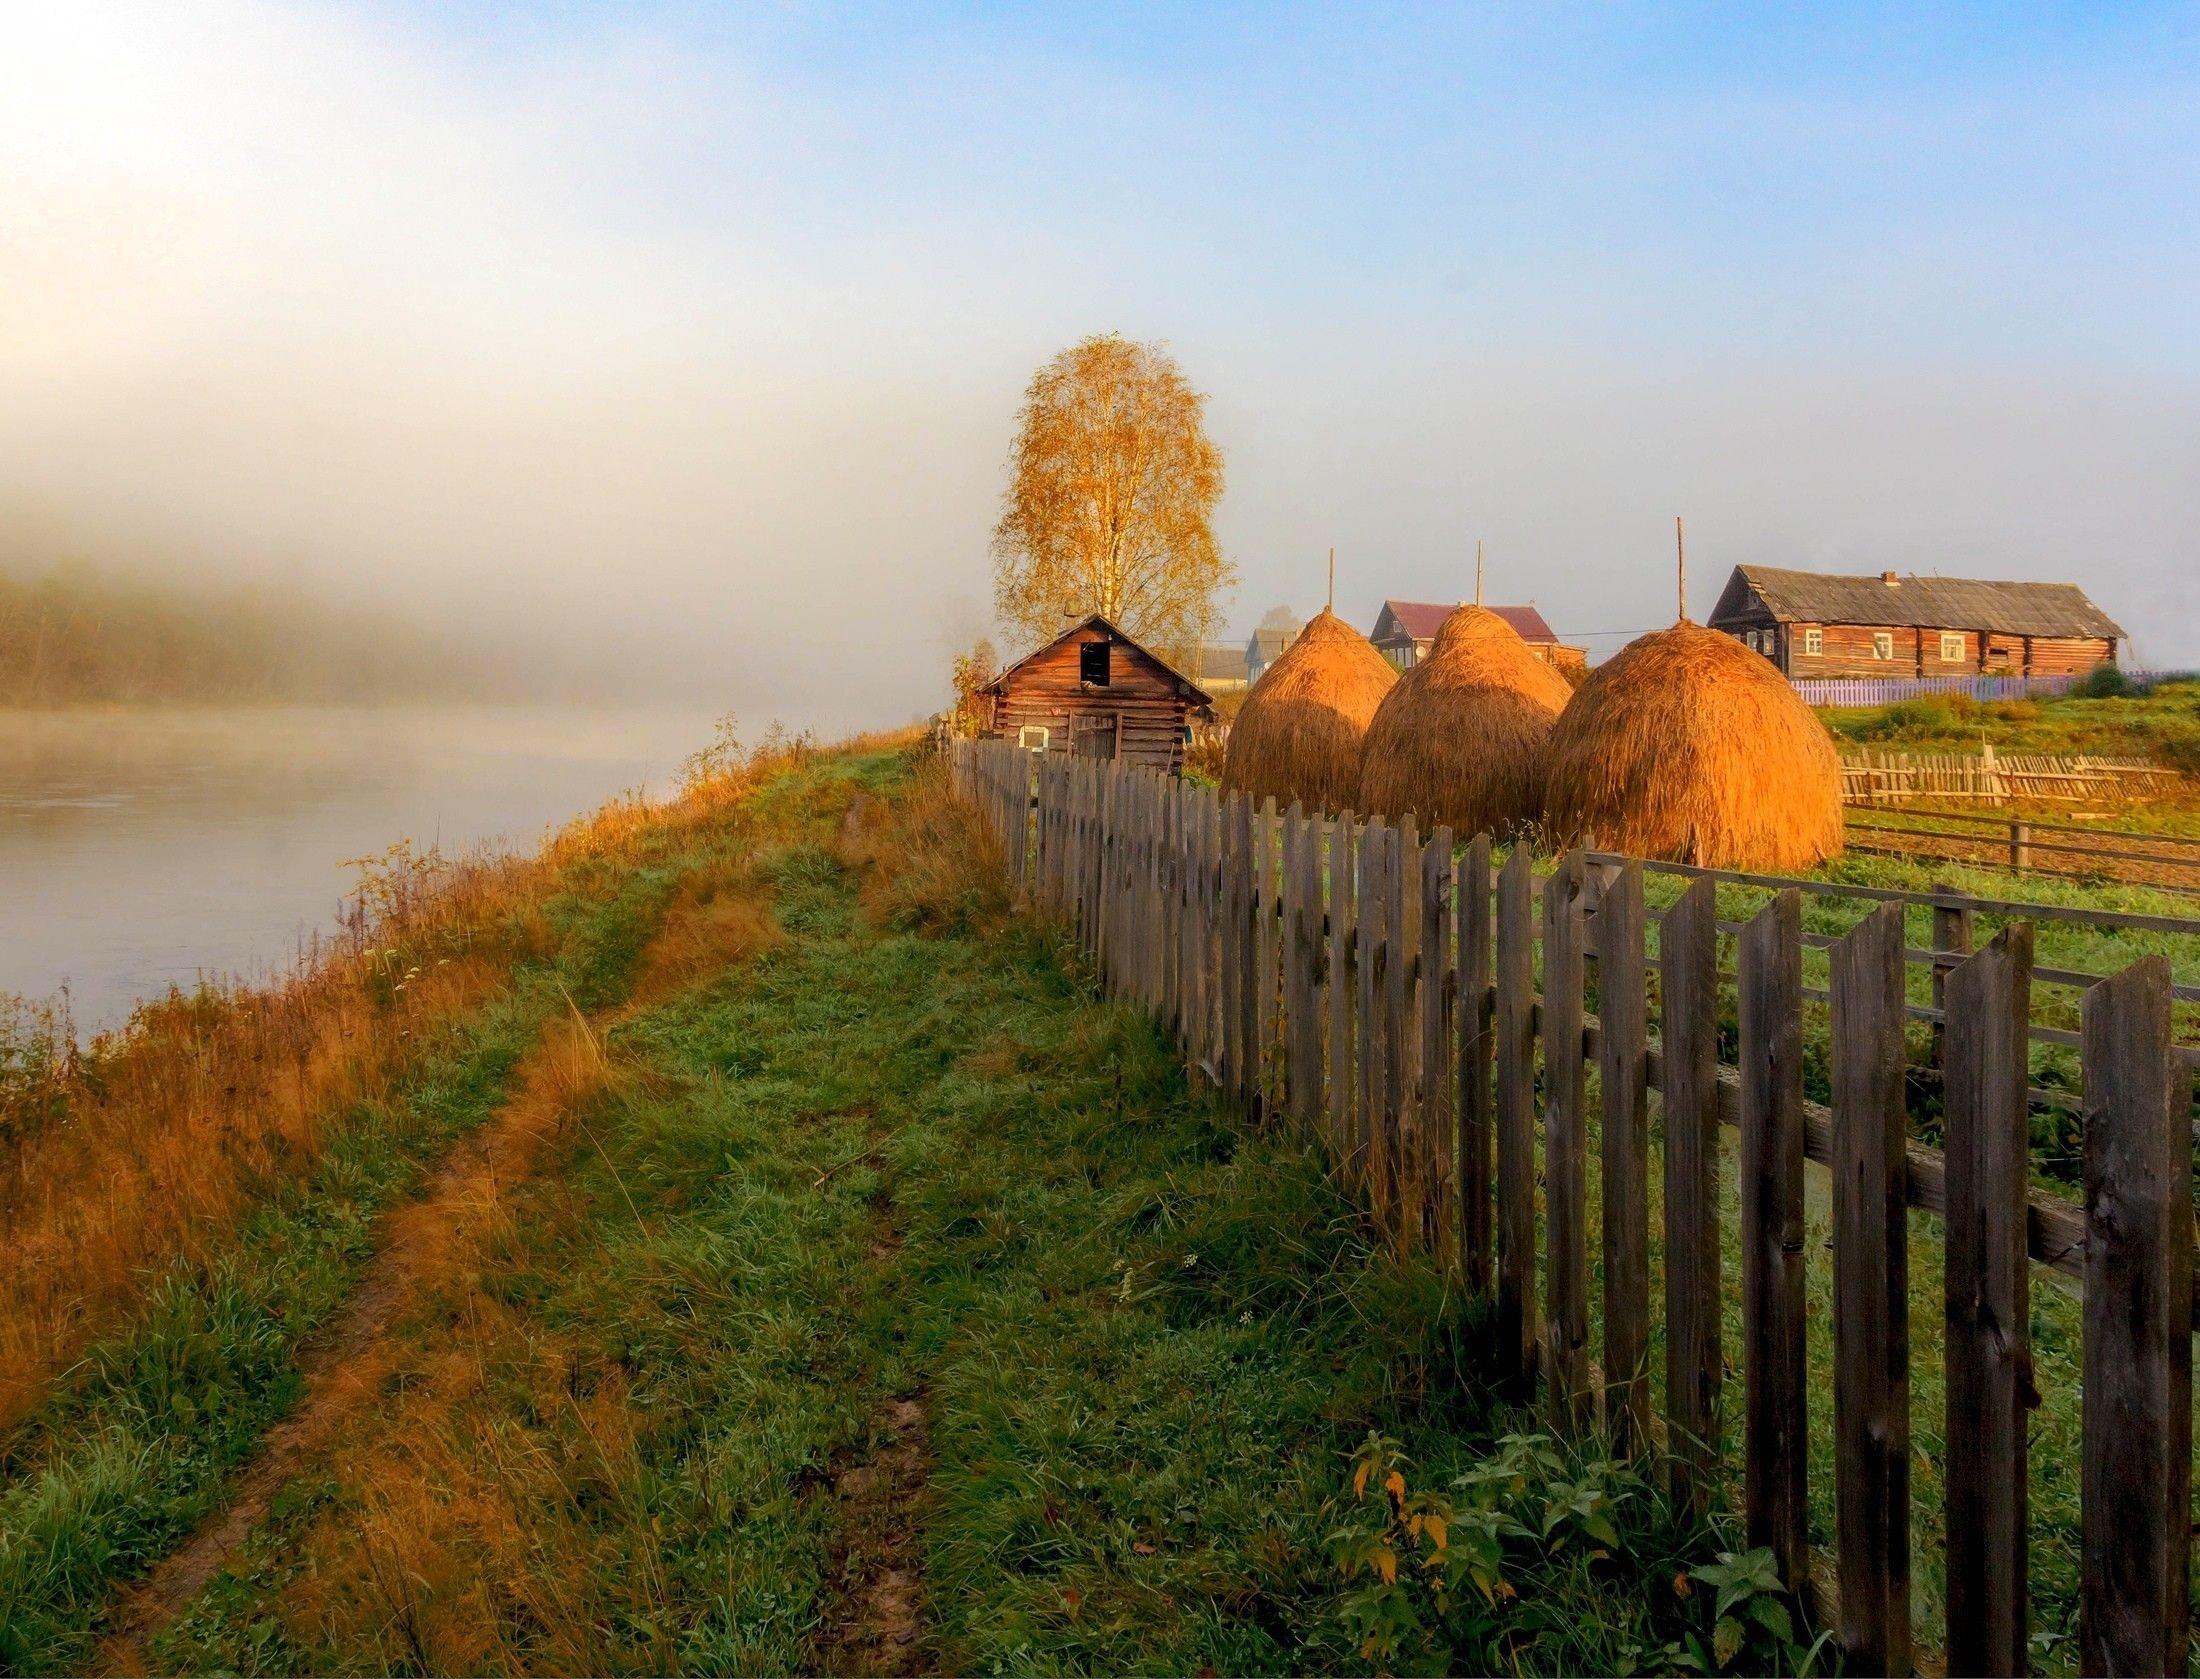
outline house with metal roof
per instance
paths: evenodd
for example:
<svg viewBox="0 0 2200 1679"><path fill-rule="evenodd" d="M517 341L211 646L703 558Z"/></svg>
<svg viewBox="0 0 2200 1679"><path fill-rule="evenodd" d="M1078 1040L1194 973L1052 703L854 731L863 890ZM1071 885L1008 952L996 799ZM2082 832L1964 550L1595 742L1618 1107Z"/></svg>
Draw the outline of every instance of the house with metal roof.
<svg viewBox="0 0 2200 1679"><path fill-rule="evenodd" d="M1369 638L1399 669L1408 668L1426 656L1441 624L1460 603L1431 603L1385 600ZM1487 609L1509 623L1538 657L1564 671L1578 673L1586 664L1585 649L1562 644L1535 605L1520 606L1492 606Z"/></svg>
<svg viewBox="0 0 2200 1679"><path fill-rule="evenodd" d="M1896 573L1856 576L1747 565L1736 568L1707 623L1763 653L1793 679L1993 675L2046 676L2074 674L2114 661L2126 633L2073 584L1970 580Z"/></svg>

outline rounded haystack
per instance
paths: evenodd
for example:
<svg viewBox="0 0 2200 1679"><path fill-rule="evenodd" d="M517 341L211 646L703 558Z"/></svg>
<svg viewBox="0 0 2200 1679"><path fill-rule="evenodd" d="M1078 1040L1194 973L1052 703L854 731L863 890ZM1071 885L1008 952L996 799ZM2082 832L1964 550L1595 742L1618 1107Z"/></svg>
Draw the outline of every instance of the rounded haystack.
<svg viewBox="0 0 2200 1679"><path fill-rule="evenodd" d="M1361 739L1383 698L1398 680L1397 672L1365 636L1326 610L1316 616L1251 688L1230 731L1222 780L1224 793L1242 792L1257 800L1273 795L1280 809L1297 799L1309 811L1332 811L1350 806L1358 793Z"/></svg>
<svg viewBox="0 0 2200 1679"><path fill-rule="evenodd" d="M1711 867L1790 873L1839 854L1844 846L1839 767L1831 737L1775 666L1731 636L1686 622L1639 638L1589 674L1563 713L1548 742L1546 828L1561 843L1592 843L1615 851Z"/></svg>
<svg viewBox="0 0 2200 1679"><path fill-rule="evenodd" d="M1561 673L1538 657L1506 619L1478 605L1462 605L1444 619L1426 657L1407 670L1384 700L1362 744L1359 808L1391 819L1413 812L1424 834L1446 824L1462 839L1481 832L1510 833L1541 818L1547 738L1574 691Z"/></svg>

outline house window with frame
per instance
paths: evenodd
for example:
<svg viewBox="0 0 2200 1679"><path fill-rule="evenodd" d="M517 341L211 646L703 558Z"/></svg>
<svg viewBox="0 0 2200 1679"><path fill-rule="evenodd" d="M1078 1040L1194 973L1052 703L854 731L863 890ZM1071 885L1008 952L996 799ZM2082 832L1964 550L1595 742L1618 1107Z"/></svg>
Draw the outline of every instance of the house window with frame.
<svg viewBox="0 0 2200 1679"><path fill-rule="evenodd" d="M1044 752L1049 748L1050 730L1046 725L1023 725L1019 731L1018 744L1023 751Z"/></svg>
<svg viewBox="0 0 2200 1679"><path fill-rule="evenodd" d="M1943 663L1958 663L1964 660L1964 638L1960 632L1942 632L1939 637L1940 647L1940 658Z"/></svg>
<svg viewBox="0 0 2200 1679"><path fill-rule="evenodd" d="M1891 661L1894 656L1894 639L1892 633L1887 631L1873 632L1873 655L1876 660Z"/></svg>
<svg viewBox="0 0 2200 1679"><path fill-rule="evenodd" d="M1104 687L1110 685L1110 644L1105 641L1084 642L1080 647L1080 681L1093 686Z"/></svg>
<svg viewBox="0 0 2200 1679"><path fill-rule="evenodd" d="M1822 656L1824 648L1824 635L1822 629L1813 628L1804 630L1803 641L1803 650L1806 656Z"/></svg>

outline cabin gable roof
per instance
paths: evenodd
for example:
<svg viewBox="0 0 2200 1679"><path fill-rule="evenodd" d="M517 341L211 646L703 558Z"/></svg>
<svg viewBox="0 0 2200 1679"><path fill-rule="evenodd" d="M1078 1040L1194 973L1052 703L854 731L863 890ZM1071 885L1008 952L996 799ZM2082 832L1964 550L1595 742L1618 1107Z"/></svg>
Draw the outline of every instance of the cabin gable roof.
<svg viewBox="0 0 2200 1679"><path fill-rule="evenodd" d="M1110 641L1125 648L1152 667L1158 674L1176 686L1194 708L1211 705L1212 697L1185 675L1099 614L1091 614L1050 641L1035 649L1001 671L983 691L995 695L1006 694L1011 678L1027 666L1068 642L1085 639L1096 629Z"/></svg>

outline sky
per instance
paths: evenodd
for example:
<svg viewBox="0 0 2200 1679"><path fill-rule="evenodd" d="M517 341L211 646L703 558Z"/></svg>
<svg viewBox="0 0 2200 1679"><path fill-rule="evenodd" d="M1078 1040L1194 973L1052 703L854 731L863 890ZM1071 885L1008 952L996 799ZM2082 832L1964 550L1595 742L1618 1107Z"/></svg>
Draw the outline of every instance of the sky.
<svg viewBox="0 0 2200 1679"><path fill-rule="evenodd" d="M1597 657L1673 616L1672 517L1688 518L1691 609L1705 616L1734 563L2077 581L2130 630L2138 664L2200 666L2200 12L2171 7L466 5L437 1L0 4L0 563L84 555L193 574L264 577L629 659L638 688L677 672L734 710L833 728L900 722L942 702L949 651L991 629L989 539L1021 387L1053 352L1094 331L1165 341L1201 390L1229 472L1216 530L1243 575L1224 617L1245 630L1278 603L1314 610L1334 545L1339 611L1366 628L1384 598L1461 598L1483 539L1493 601L1529 600Z"/></svg>

